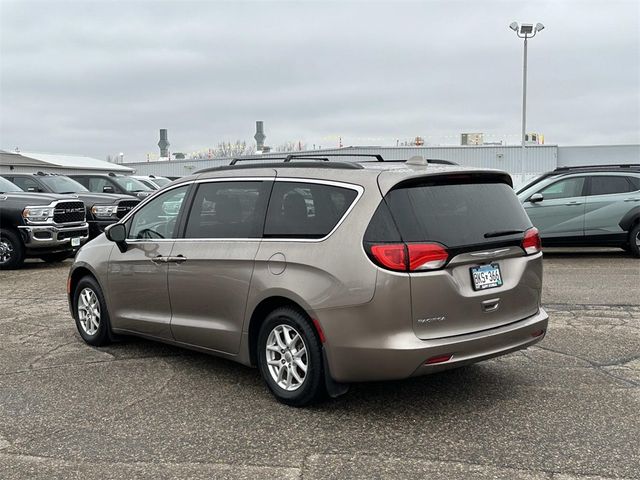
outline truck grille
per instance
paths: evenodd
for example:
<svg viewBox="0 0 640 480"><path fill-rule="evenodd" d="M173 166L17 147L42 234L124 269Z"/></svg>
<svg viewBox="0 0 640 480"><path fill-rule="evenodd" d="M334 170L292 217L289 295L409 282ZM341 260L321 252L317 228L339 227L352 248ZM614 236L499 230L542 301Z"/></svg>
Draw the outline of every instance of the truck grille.
<svg viewBox="0 0 640 480"><path fill-rule="evenodd" d="M133 209L140 201L134 200L122 200L118 203L117 212L117 218L121 219Z"/></svg>
<svg viewBox="0 0 640 480"><path fill-rule="evenodd" d="M74 201L72 202L60 202L55 206L53 219L56 224L65 223L84 222L86 214L84 202Z"/></svg>

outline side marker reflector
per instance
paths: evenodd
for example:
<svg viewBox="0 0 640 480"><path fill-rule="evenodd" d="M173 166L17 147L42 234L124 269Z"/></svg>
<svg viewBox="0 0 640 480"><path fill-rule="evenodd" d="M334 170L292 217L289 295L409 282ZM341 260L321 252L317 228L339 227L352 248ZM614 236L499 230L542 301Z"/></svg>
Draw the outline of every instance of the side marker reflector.
<svg viewBox="0 0 640 480"><path fill-rule="evenodd" d="M443 363L448 361L452 358L453 354L448 354L444 355L441 355L429 358L425 363L426 364L432 364Z"/></svg>

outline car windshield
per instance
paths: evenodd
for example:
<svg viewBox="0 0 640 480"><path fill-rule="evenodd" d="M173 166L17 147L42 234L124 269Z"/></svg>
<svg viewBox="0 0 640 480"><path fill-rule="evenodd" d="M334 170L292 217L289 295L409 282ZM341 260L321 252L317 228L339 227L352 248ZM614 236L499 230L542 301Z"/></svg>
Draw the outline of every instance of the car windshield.
<svg viewBox="0 0 640 480"><path fill-rule="evenodd" d="M157 177L152 179L153 183L157 184L160 187L162 187L172 182L168 179L160 177Z"/></svg>
<svg viewBox="0 0 640 480"><path fill-rule="evenodd" d="M537 176L516 189L515 190L517 195L521 194L527 190L532 186L538 183L543 176L544 178L544 174Z"/></svg>
<svg viewBox="0 0 640 480"><path fill-rule="evenodd" d="M52 176L44 176L40 177L41 182L51 189L52 192L62 194L76 193L89 191L89 190L76 181L68 177L64 176L50 175Z"/></svg>
<svg viewBox="0 0 640 480"><path fill-rule="evenodd" d="M150 191L153 190L138 180L134 178L126 176L114 176L116 177L111 177L120 187L129 192Z"/></svg>
<svg viewBox="0 0 640 480"><path fill-rule="evenodd" d="M2 177L0 177L0 193L18 192L22 192L23 190L22 189L11 182Z"/></svg>

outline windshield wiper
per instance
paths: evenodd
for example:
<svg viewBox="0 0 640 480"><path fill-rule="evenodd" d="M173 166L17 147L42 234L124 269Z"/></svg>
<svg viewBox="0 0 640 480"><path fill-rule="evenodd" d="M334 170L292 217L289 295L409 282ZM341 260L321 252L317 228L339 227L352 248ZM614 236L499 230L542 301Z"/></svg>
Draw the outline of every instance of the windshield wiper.
<svg viewBox="0 0 640 480"><path fill-rule="evenodd" d="M497 231L489 232L484 234L484 238L491 238L505 236L509 235L520 234L525 232L525 230L504 230L502 231Z"/></svg>

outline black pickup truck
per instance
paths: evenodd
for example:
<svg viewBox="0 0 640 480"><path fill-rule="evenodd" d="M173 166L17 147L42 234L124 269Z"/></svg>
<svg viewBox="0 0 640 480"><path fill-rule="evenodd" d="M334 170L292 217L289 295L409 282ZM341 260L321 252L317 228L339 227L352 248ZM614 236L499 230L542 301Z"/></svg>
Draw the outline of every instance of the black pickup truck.
<svg viewBox="0 0 640 480"><path fill-rule="evenodd" d="M3 176L26 192L35 192L65 194L73 194L83 201L86 207L86 216L89 227L90 238L94 238L103 232L106 227L122 218L141 201L136 196L112 193L97 193L91 192L75 180L63 175L39 172L34 174L20 173L3 174Z"/></svg>
<svg viewBox="0 0 640 480"><path fill-rule="evenodd" d="M21 266L25 258L39 258L48 262L60 261L72 255L88 240L89 236L84 203L77 198L67 195L44 194L23 192L20 188L0 176L0 269L15 269Z"/></svg>

